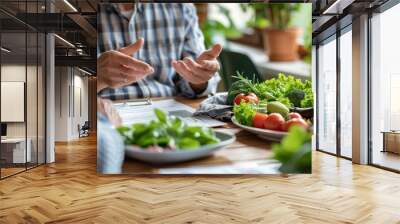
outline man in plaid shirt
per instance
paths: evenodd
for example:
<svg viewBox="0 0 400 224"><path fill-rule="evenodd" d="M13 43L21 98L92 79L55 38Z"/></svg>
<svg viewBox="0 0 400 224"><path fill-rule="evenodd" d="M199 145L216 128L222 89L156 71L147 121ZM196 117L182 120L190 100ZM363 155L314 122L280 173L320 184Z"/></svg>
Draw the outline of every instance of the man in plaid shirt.
<svg viewBox="0 0 400 224"><path fill-rule="evenodd" d="M218 74L219 66L217 59L221 51L221 45L214 45L210 50L205 50L203 36L199 26L195 8L193 4L172 3L128 3L126 4L100 4L98 15L99 28L98 41L98 90L101 97L113 100L181 95L191 98L215 93L220 78Z"/></svg>
<svg viewBox="0 0 400 224"><path fill-rule="evenodd" d="M217 44L207 51L204 47L204 39L199 27L195 8L193 4L165 3L133 3L128 4L100 4L98 15L99 28L98 40L97 87L100 97L113 100L181 95L191 98L208 95L215 92L220 78L218 74L219 66L217 59L221 51L221 46ZM97 170L101 173L116 174L121 172L124 156L124 149L122 139L112 126L120 125L120 119L110 101L98 98L98 137Z"/></svg>

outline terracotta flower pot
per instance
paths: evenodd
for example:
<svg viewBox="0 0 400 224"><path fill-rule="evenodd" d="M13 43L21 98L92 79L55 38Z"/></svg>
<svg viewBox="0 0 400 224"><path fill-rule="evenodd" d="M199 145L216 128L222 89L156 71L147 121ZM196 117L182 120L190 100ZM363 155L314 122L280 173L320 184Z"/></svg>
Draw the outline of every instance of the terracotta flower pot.
<svg viewBox="0 0 400 224"><path fill-rule="evenodd" d="M298 48L298 44L297 39L301 32L302 31L298 28L294 28L296 27L284 30L268 28L264 30L264 45L267 55L271 61L293 61L299 59Z"/></svg>
<svg viewBox="0 0 400 224"><path fill-rule="evenodd" d="M196 11L197 9L197 14L200 26L204 24L204 23L207 19L208 13L208 3L195 3Z"/></svg>

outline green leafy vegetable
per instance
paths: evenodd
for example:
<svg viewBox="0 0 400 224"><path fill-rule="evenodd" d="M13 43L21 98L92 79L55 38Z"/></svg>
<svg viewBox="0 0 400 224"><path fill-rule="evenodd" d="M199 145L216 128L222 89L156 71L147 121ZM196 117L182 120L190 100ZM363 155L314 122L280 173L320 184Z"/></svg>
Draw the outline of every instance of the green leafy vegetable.
<svg viewBox="0 0 400 224"><path fill-rule="evenodd" d="M284 104L290 108L295 107L299 107L304 108L313 107L313 101L312 83L308 80L303 81L292 76L287 76L281 73L279 74L277 78L273 78L265 81L257 83L254 79L252 80L246 78L241 74L237 72L237 76L232 76L237 79L232 85L228 92L227 103L232 105L235 96L241 93L247 94L251 92L255 93L259 98L261 100L274 101L278 101Z"/></svg>
<svg viewBox="0 0 400 224"><path fill-rule="evenodd" d="M182 120L177 117L172 116L168 117L164 112L158 109L155 109L157 120L154 120L147 124L138 123L134 124L130 127L123 126L116 129L124 139L125 144L130 145L136 145L142 148L146 148L152 146L158 146L170 149L189 150L197 148L200 146L205 145L218 143L219 141L214 132L211 128L192 126L186 125Z"/></svg>
<svg viewBox="0 0 400 224"><path fill-rule="evenodd" d="M300 107L303 108L308 108L313 107L314 101L313 93L312 88L309 88L304 90L305 94L305 96L303 100L302 99Z"/></svg>
<svg viewBox="0 0 400 224"><path fill-rule="evenodd" d="M309 107L313 107L313 100L312 83L308 80L303 81L299 79L297 79L292 76L287 76L281 73L279 73L277 78L273 78L257 84L256 87L258 91L262 92L266 91L271 93L279 101L289 107L302 107L304 108Z"/></svg>
<svg viewBox="0 0 400 224"><path fill-rule="evenodd" d="M305 92L303 90L299 89L293 89L287 93L287 96L292 104L296 107L300 107L301 106L301 102L305 97Z"/></svg>
<svg viewBox="0 0 400 224"><path fill-rule="evenodd" d="M178 148L185 150L190 150L196 148L200 146L200 144L196 139L188 138L189 137L185 137L181 139L180 139L177 144Z"/></svg>
<svg viewBox="0 0 400 224"><path fill-rule="evenodd" d="M297 106L295 105L301 106L301 103L307 95L307 97L312 98L312 89L311 82L307 80L303 82L302 80L296 79L292 76L286 76L283 74L278 74L278 78L273 78L257 84L256 88L261 92L267 91L271 93L279 101L290 107ZM304 104L306 106L312 107L312 105Z"/></svg>
<svg viewBox="0 0 400 224"><path fill-rule="evenodd" d="M167 119L167 118L166 114L159 109L156 108L154 111L158 119L161 123L166 123Z"/></svg>
<svg viewBox="0 0 400 224"><path fill-rule="evenodd" d="M256 113L256 109L257 109L254 104L250 103L247 103L243 101L239 104L241 105L235 105L233 109L234 115L236 120L241 124L249 126L253 126L253 118Z"/></svg>
<svg viewBox="0 0 400 224"><path fill-rule="evenodd" d="M304 129L296 126L292 126L289 131L288 135L282 140L280 144L273 145L273 151L274 155L273 158L281 162L282 164L279 170L285 173L311 173L311 134Z"/></svg>

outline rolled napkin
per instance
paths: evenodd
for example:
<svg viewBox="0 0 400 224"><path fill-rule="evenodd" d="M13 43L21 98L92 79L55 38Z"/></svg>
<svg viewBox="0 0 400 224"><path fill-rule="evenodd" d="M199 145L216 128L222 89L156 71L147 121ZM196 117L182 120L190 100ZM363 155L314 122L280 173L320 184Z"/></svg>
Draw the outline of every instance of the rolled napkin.
<svg viewBox="0 0 400 224"><path fill-rule="evenodd" d="M233 114L232 110L233 106L232 105L228 105L226 104L227 94L226 92L222 93L218 93L213 96L208 98L202 102L197 110L195 111L194 116L203 116L205 115L218 120L223 121L230 121Z"/></svg>

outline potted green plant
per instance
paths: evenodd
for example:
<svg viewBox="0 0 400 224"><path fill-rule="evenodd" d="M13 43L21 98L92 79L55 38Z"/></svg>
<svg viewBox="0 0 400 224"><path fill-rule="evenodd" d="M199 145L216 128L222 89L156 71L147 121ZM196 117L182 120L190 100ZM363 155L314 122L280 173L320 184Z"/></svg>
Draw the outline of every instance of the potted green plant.
<svg viewBox="0 0 400 224"><path fill-rule="evenodd" d="M208 18L206 17L202 23L200 25L202 31L204 36L205 42L206 47L211 47L214 42L213 38L220 36L218 37L225 39L223 40L230 39L237 39L241 37L242 36L242 32L236 27L233 21L232 16L227 8L221 5L217 5L217 8L220 14L221 13L227 19L228 23L226 24L223 23L217 20Z"/></svg>
<svg viewBox="0 0 400 224"><path fill-rule="evenodd" d="M271 61L291 61L299 59L298 51L299 47L297 40L302 31L301 29L292 25L292 18L294 13L300 9L300 4L296 3L272 3L268 4L262 3L255 3L251 4L242 4L242 10L253 10L254 15L250 21L248 21L248 25L257 29L261 29L264 35L264 47L268 56Z"/></svg>

